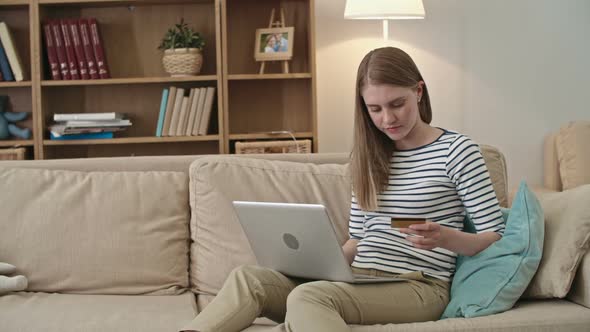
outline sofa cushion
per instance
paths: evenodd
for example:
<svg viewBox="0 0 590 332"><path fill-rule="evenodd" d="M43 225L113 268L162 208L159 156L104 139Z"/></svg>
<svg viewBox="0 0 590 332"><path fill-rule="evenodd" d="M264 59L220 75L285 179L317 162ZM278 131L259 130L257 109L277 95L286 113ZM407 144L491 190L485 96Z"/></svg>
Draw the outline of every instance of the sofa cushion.
<svg viewBox="0 0 590 332"><path fill-rule="evenodd" d="M584 184L590 184L590 150L588 146L590 139L590 121L579 121L577 122L571 122L567 125L561 128L558 133L556 139L556 148L561 178L563 185L563 190L571 189Z"/></svg>
<svg viewBox="0 0 590 332"><path fill-rule="evenodd" d="M352 332L422 332L426 331L441 332L469 332L473 331L498 332L514 331L521 332L587 332L590 325L590 309L578 305L564 300L547 300L545 301L524 301L518 302L513 309L499 314L473 318L454 318L436 321L413 323L377 325L350 325ZM279 329L263 322L252 326L242 332L268 332L285 331L283 323Z"/></svg>
<svg viewBox="0 0 590 332"><path fill-rule="evenodd" d="M227 156L212 156L199 159L190 166L191 235L193 242L191 246L191 286L197 293L216 294L233 268L245 264L255 264L256 260L231 205L233 200L302 203L321 203L327 207L329 216L334 223L338 238L342 244L348 237L347 227L351 193L351 183L345 165L328 164L320 165L282 161L275 161Z"/></svg>
<svg viewBox="0 0 590 332"><path fill-rule="evenodd" d="M177 172L87 172L52 170L5 168L0 170L0 198L3 216L0 220L0 260L17 266L17 273L25 275L29 281L28 291L97 294L178 294L188 287L188 213L188 174Z"/></svg>
<svg viewBox="0 0 590 332"><path fill-rule="evenodd" d="M193 293L187 292L181 295L163 296L80 295L76 294L57 294L21 292L0 297L0 330L7 331L81 332L127 332L131 331L152 332L164 332L177 331L187 322L192 320L197 313Z"/></svg>
<svg viewBox="0 0 590 332"><path fill-rule="evenodd" d="M522 297L526 298L563 298L568 294L577 270L578 265L590 246L590 206L589 202L590 192L590 185L584 185L579 187L561 192L539 194L539 199L545 215L545 240L542 260L535 276Z"/></svg>
<svg viewBox="0 0 590 332"><path fill-rule="evenodd" d="M457 268L453 280L451 290L451 300L443 314L442 318L463 317L478 317L498 313L510 309L523 293L536 271L540 261L543 247L544 226L543 212L537 199L523 181L513 203L506 221L506 227L503 237L478 254L470 257L460 255L457 260Z"/></svg>
<svg viewBox="0 0 590 332"><path fill-rule="evenodd" d="M508 207L508 190L506 162L503 154L496 148L492 146L480 144L481 152L487 168L500 206L504 207Z"/></svg>

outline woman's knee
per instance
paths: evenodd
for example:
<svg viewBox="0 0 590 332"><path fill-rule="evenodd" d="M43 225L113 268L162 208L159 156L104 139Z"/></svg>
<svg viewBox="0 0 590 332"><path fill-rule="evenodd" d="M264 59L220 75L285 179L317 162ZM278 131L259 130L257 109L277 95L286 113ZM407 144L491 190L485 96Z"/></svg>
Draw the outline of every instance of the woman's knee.
<svg viewBox="0 0 590 332"><path fill-rule="evenodd" d="M289 295L287 299L287 307L299 304L306 303L321 303L325 304L331 302L328 290L332 286L330 282L326 281L316 281L303 284L296 287Z"/></svg>

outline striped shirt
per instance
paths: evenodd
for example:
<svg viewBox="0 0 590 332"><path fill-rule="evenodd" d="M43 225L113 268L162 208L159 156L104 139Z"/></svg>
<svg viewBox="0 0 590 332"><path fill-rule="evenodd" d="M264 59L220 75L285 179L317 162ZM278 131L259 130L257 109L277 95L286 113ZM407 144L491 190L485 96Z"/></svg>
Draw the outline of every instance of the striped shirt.
<svg viewBox="0 0 590 332"><path fill-rule="evenodd" d="M360 209L353 192L349 224L350 237L359 240L357 247L358 251L352 266L359 268L367 268L396 273L420 272L449 282L455 270L456 253L440 248L425 250L413 247L412 243L406 240L406 235L391 228L391 217L404 217L425 218L444 226L462 230L464 218L468 213L478 233L492 231L502 235L504 230L504 223L497 198L492 185L489 174L478 145L466 136L443 129L443 134L434 142L414 149L395 151L390 161L388 186L378 196L378 210L368 212Z"/></svg>

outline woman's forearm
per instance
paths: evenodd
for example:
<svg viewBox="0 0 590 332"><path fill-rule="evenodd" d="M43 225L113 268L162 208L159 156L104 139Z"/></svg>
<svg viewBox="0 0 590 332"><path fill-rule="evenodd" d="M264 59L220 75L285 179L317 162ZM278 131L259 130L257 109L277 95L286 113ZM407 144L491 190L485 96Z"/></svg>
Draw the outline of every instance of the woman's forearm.
<svg viewBox="0 0 590 332"><path fill-rule="evenodd" d="M443 228L447 234L443 237L445 239L441 245L441 247L459 254L466 256L471 256L475 255L488 247L493 243L501 238L500 235L494 232L485 232L476 234L468 233L444 227Z"/></svg>
<svg viewBox="0 0 590 332"><path fill-rule="evenodd" d="M357 252L357 245L359 240L350 238L342 247L343 252L349 264L353 264L352 263Z"/></svg>

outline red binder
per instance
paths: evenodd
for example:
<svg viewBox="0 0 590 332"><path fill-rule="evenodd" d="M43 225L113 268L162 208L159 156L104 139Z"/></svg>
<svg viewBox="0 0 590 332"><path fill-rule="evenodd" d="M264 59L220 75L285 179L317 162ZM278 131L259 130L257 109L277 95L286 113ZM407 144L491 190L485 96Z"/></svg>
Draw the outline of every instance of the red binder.
<svg viewBox="0 0 590 332"><path fill-rule="evenodd" d="M64 80L70 80L71 78L70 72L67 61L66 52L63 40L60 26L59 22L53 20L49 22L52 30L55 43L55 47L61 75Z"/></svg>
<svg viewBox="0 0 590 332"><path fill-rule="evenodd" d="M55 39L53 35L51 27L48 21L43 24L46 49L51 75L53 80L61 80L61 77L59 65L56 49L54 42Z"/></svg>
<svg viewBox="0 0 590 332"><path fill-rule="evenodd" d="M91 79L100 79L97 66L91 41L89 32L88 21L85 19L79 19L78 22L80 30L80 35L83 49L88 68L88 73Z"/></svg>
<svg viewBox="0 0 590 332"><path fill-rule="evenodd" d="M88 21L90 31L90 35L95 57L96 58L99 76L103 79L110 78L110 74L104 51L103 45L98 28L97 20L91 17Z"/></svg>
<svg viewBox="0 0 590 332"><path fill-rule="evenodd" d="M70 19L66 22L68 26L69 30L77 61L80 77L85 80L90 78L88 71L87 62L81 40L78 25L77 20Z"/></svg>
<svg viewBox="0 0 590 332"><path fill-rule="evenodd" d="M76 59L74 47L71 40L69 31L67 21L62 19L59 22L62 32L66 54L67 61L70 72L71 78L74 80L79 80L80 76L78 70L77 59Z"/></svg>

